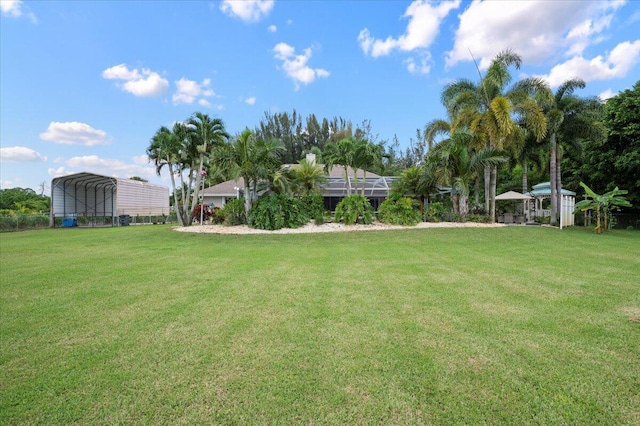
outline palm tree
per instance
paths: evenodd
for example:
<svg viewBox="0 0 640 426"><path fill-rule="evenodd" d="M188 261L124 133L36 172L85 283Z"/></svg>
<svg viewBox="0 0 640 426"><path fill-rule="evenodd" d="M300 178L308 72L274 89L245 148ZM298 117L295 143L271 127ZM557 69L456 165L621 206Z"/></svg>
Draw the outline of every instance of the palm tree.
<svg viewBox="0 0 640 426"><path fill-rule="evenodd" d="M424 219L424 211L425 203L431 195L437 191L436 181L427 157L427 163L420 166L411 166L400 173L399 179L393 182L391 192L391 197L409 197L418 200L420 205L420 211Z"/></svg>
<svg viewBox="0 0 640 426"><path fill-rule="evenodd" d="M162 126L151 139L150 144L146 151L149 160L155 164L157 176L160 176L163 168L167 167L169 170L173 193L175 206L178 220L181 226L187 226L187 219L179 202L175 179L175 175L178 173L182 176L179 166L181 153L183 146L182 142L177 134L166 127Z"/></svg>
<svg viewBox="0 0 640 426"><path fill-rule="evenodd" d="M224 122L219 118L211 118L206 114L197 111L189 120L188 123L192 130L192 135L196 145L199 159L197 173L195 173L195 182L192 205L195 206L199 199L199 194L201 183L205 173L203 174L205 157L209 155L214 150L216 146L220 145L226 141L229 137L228 133L225 130Z"/></svg>
<svg viewBox="0 0 640 426"><path fill-rule="evenodd" d="M350 137L341 139L337 142L331 142L325 145L323 153L323 157L325 165L325 171L328 172L334 165L341 165L344 170L344 177L347 190L347 195L351 196L351 187L348 174L348 167L353 165L353 161L355 150L355 141Z"/></svg>
<svg viewBox="0 0 640 426"><path fill-rule="evenodd" d="M361 190L361 195L365 196L365 188L366 184L367 170L378 169L382 167L382 161L384 154L384 147L381 145L372 143L363 139L361 139L356 142L353 159L354 173L359 169L363 169L363 184Z"/></svg>
<svg viewBox="0 0 640 426"><path fill-rule="evenodd" d="M517 123L522 122L535 137L540 140L546 135L546 119L541 109L531 96L537 92L547 90L547 85L542 80L534 78L525 79L508 88L512 78L509 72L509 67L521 68L521 57L508 49L498 54L493 60L484 76L480 75L479 83L475 84L469 80L461 79L446 86L442 94L442 101L452 121L451 129L455 131L462 130L468 131L481 140L486 148L501 150L516 140L525 137ZM495 164L487 163L484 170L485 190L485 208L495 220L495 196L497 181L497 169Z"/></svg>
<svg viewBox="0 0 640 426"><path fill-rule="evenodd" d="M582 79L570 79L560 85L551 99L550 103L546 105L547 122L549 139L550 161L551 211L550 221L553 226L557 223L558 210L561 203L562 191L560 144L576 143L580 138L597 138L602 135L603 129L589 113L598 109L600 103L592 99L579 98L573 94L576 89L583 89L586 85Z"/></svg>
<svg viewBox="0 0 640 426"><path fill-rule="evenodd" d="M463 216L467 216L469 211L469 195L473 184L486 165L494 167L506 161L506 157L499 155L497 148L486 147L476 152L472 147L474 136L465 132L457 132L452 134L451 138L442 142L431 151L430 156L435 164L435 175L440 184L454 187L458 194L458 212Z"/></svg>
<svg viewBox="0 0 640 426"><path fill-rule="evenodd" d="M214 153L214 159L219 166L236 178L242 177L244 181L245 211L249 212L257 195L258 185L261 181L268 182L281 165L280 158L285 151L284 144L278 140L274 139L267 141L255 138L251 130L246 129L232 141L219 146Z"/></svg>
<svg viewBox="0 0 640 426"><path fill-rule="evenodd" d="M299 161L299 165L294 171L295 180L299 190L300 195L306 195L307 193L315 191L319 186L319 185L327 181L324 171L315 164L314 164L304 159Z"/></svg>

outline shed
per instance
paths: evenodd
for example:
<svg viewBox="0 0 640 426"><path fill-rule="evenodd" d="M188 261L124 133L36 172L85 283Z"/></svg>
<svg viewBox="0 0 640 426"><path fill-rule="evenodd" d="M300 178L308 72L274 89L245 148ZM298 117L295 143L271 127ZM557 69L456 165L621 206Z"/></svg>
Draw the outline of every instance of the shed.
<svg viewBox="0 0 640 426"><path fill-rule="evenodd" d="M54 178L51 185L51 197L50 226L55 227L57 223L67 219L74 219L81 224L102 225L108 225L113 226L118 224L118 218L127 218L124 224L128 224L128 218L141 216L146 217L168 216L170 212L168 187L135 180L110 177L87 172L73 174Z"/></svg>

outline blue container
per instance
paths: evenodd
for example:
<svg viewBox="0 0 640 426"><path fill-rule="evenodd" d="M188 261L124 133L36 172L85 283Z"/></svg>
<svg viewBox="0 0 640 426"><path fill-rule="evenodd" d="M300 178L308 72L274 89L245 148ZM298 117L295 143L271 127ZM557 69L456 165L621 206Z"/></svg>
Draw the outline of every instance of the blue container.
<svg viewBox="0 0 640 426"><path fill-rule="evenodd" d="M67 218L62 220L62 227L77 227L77 220L72 218Z"/></svg>

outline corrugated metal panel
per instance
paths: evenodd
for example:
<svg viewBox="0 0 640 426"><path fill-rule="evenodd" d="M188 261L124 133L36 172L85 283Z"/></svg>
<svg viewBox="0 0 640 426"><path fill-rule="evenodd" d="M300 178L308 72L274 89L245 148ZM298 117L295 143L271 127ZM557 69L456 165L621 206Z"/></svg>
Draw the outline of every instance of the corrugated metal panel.
<svg viewBox="0 0 640 426"><path fill-rule="evenodd" d="M125 179L121 179L84 172L52 179L52 194L51 215L52 219L62 217L98 216L115 217L121 215L141 216L169 214L169 189L163 186Z"/></svg>
<svg viewBox="0 0 640 426"><path fill-rule="evenodd" d="M117 215L143 216L169 214L169 191L167 187L126 179L118 179L117 186L117 196L116 200L117 210Z"/></svg>

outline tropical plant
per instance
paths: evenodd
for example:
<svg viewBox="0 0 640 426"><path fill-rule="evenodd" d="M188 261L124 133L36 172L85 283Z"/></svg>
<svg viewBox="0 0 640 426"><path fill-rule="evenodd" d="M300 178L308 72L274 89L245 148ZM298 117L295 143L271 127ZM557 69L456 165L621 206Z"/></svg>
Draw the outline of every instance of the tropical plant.
<svg viewBox="0 0 640 426"><path fill-rule="evenodd" d="M603 139L603 127L595 120L589 112L599 108L599 103L592 100L580 98L573 94L576 89L583 89L586 85L582 79L570 79L561 84L551 98L551 102L545 106L544 100L542 103L546 111L550 154L549 165L551 196L551 211L550 222L553 226L557 223L558 209L561 204L562 179L561 174L561 158L559 149L560 143L568 144L575 143L582 138Z"/></svg>
<svg viewBox="0 0 640 426"><path fill-rule="evenodd" d="M315 191L319 188L319 186L327 181L326 174L321 168L305 159L299 161L299 166L293 170L294 178L296 183L297 191L302 196Z"/></svg>
<svg viewBox="0 0 640 426"><path fill-rule="evenodd" d="M288 195L278 194L270 194L259 198L249 213L248 222L249 226L254 228L268 230L275 230L283 228L297 228L305 224L309 221L309 217L304 210L301 200Z"/></svg>
<svg viewBox="0 0 640 426"><path fill-rule="evenodd" d="M346 197L337 204L335 211L335 220L338 222L342 222L346 225L352 225L357 223L364 224L368 224L372 223L373 213L373 208L366 197L359 195L352 195Z"/></svg>
<svg viewBox="0 0 640 426"><path fill-rule="evenodd" d="M401 172L399 179L393 182L390 192L390 198L411 197L419 202L419 210L424 217L424 210L425 202L430 195L437 192L436 180L431 168L431 164L427 163L420 166L413 166L408 168Z"/></svg>
<svg viewBox="0 0 640 426"><path fill-rule="evenodd" d="M366 183L367 170L377 169L381 168L384 154L384 150L381 145L372 143L365 139L359 139L355 141L354 147L353 160L352 165L354 169L354 181L357 182L357 169L363 169L363 183L361 189L360 195L364 196Z"/></svg>
<svg viewBox="0 0 640 426"><path fill-rule="evenodd" d="M182 123L175 123L172 130L164 126L160 127L152 138L146 152L150 162L154 163L157 175L160 176L162 169L166 167L169 171L170 178L174 200L174 206L176 210L178 222L182 226L186 226L190 224L190 209L188 205L189 195L186 191L189 190L190 185L185 185L183 179L183 170L186 165L184 153L186 146L183 138L186 134L186 129ZM177 174L180 178L180 192L177 187L175 177Z"/></svg>
<svg viewBox="0 0 640 426"><path fill-rule="evenodd" d="M224 122L219 118L211 118L206 114L196 111L188 121L188 125L191 131L193 140L196 145L198 156L198 167L195 176L195 184L193 194L192 206L195 206L199 199L199 193L201 186L201 181L207 173L204 169L205 157L208 157L216 147L221 145L229 138L229 134L225 130Z"/></svg>
<svg viewBox="0 0 640 426"><path fill-rule="evenodd" d="M245 209L245 202L244 198L239 198L235 199L228 200L225 204L222 209L222 214L224 217L224 224L228 226L234 226L247 224L247 217Z"/></svg>
<svg viewBox="0 0 640 426"><path fill-rule="evenodd" d="M487 167L495 167L508 159L501 155L496 148L486 147L477 151L472 148L473 135L463 132L455 132L450 139L442 142L433 149L429 155L435 163L434 174L441 185L451 186L457 193L457 212L464 218L469 212L469 195L473 184L481 171Z"/></svg>
<svg viewBox="0 0 640 426"><path fill-rule="evenodd" d="M517 123L522 123L538 140L542 140L546 133L546 118L541 108L532 97L535 93L548 91L548 84L537 78L524 79L509 87L512 78L509 72L509 67L520 68L522 61L520 56L510 50L505 50L497 55L492 61L485 75L481 75L478 84L466 79L460 79L446 86L442 93L442 101L451 120L451 131L466 130L473 134L486 148L501 150L515 140L524 138L524 133ZM485 196L485 207L491 216L495 218L495 200L497 180L497 169L495 165L487 164L484 170Z"/></svg>
<svg viewBox="0 0 640 426"><path fill-rule="evenodd" d="M355 148L355 142L350 136L337 142L328 143L325 147L323 153L323 157L325 165L325 172L328 172L334 166L339 165L343 167L345 181L347 189L347 195L351 197L352 191L349 183L348 168L349 166L353 166L354 162Z"/></svg>
<svg viewBox="0 0 640 426"><path fill-rule="evenodd" d="M394 225L414 226L422 221L422 215L418 207L418 202L414 199L406 197L403 197L398 199L387 199L379 207L377 216L381 222Z"/></svg>
<svg viewBox="0 0 640 426"><path fill-rule="evenodd" d="M222 144L214 153L214 160L216 164L236 179L242 177L244 181L245 209L248 213L257 197L259 182L267 182L281 166L280 156L284 150L284 145L279 141L273 139L266 141L255 138L251 130L246 129L229 143Z"/></svg>
<svg viewBox="0 0 640 426"><path fill-rule="evenodd" d="M624 196L629 192L626 190L619 190L617 187L613 190L601 195L596 193L584 183L580 181L580 185L584 188L587 199L581 201L575 204L574 214L579 211L585 212L590 210L595 212L596 216L596 223L595 232L599 234L609 229L611 220L611 212L622 207L633 207Z"/></svg>

